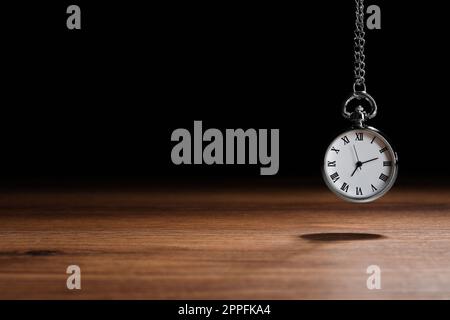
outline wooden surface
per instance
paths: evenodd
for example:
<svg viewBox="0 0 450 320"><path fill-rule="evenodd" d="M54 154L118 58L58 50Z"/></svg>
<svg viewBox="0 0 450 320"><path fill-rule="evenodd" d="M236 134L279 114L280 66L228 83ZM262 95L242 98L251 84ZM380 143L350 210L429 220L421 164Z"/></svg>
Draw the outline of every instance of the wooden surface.
<svg viewBox="0 0 450 320"><path fill-rule="evenodd" d="M228 189L201 190L129 191L111 190L1 192L0 197L0 299L97 299L311 299L450 298L450 190L446 188L394 188L387 196L372 204L358 205L342 202L321 186L309 191L294 188L239 190ZM80 265L82 273L82 290L66 290L66 267L73 264ZM366 268L374 264L381 267L382 290L368 290Z"/></svg>

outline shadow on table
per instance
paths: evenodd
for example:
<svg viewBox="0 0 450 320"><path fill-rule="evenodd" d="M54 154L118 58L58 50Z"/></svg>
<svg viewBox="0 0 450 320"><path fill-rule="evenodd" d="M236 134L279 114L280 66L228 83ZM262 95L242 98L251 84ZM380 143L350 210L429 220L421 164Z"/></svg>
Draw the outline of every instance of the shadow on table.
<svg viewBox="0 0 450 320"><path fill-rule="evenodd" d="M353 241L368 240L372 240L381 239L386 237L382 235L369 233L314 233L308 234L300 235L300 238L311 241L329 242L342 241Z"/></svg>

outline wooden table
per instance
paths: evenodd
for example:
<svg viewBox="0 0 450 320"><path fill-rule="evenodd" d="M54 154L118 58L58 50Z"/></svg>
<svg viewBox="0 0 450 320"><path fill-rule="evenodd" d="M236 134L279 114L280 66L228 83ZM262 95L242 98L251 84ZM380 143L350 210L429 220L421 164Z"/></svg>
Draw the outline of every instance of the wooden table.
<svg viewBox="0 0 450 320"><path fill-rule="evenodd" d="M35 191L4 191L0 193L0 298L5 299L238 299L313 299L450 298L450 189L444 186L433 188L395 188L383 198L372 204L357 205L341 202L322 186L307 190L293 187L266 188L243 185L239 188L214 188L110 189L68 189ZM70 265L80 265L82 290L66 289L66 268ZM381 269L381 290L368 290L366 267L377 264Z"/></svg>

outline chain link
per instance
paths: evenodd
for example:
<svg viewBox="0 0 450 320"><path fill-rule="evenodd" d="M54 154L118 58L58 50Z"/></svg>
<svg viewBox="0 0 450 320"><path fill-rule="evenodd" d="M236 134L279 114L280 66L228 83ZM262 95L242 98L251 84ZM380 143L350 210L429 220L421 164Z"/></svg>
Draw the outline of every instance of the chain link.
<svg viewBox="0 0 450 320"><path fill-rule="evenodd" d="M354 91L366 91L365 80L365 56L364 52L365 38L365 33L364 28L365 24L364 13L364 0L355 0L356 8L355 14L356 16L355 24L354 41L354 71L355 81L353 87Z"/></svg>

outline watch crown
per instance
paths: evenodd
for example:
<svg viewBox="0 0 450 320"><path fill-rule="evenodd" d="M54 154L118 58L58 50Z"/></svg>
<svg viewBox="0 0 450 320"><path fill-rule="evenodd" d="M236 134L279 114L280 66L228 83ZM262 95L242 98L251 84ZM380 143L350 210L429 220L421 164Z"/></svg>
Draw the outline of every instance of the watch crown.
<svg viewBox="0 0 450 320"><path fill-rule="evenodd" d="M352 112L351 117L351 121L352 121L357 125L361 127L362 127L364 122L366 119L366 113L361 105L360 105L355 108L354 112Z"/></svg>

